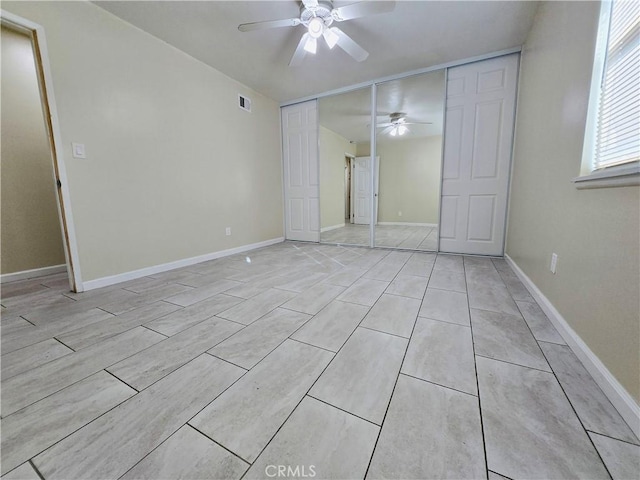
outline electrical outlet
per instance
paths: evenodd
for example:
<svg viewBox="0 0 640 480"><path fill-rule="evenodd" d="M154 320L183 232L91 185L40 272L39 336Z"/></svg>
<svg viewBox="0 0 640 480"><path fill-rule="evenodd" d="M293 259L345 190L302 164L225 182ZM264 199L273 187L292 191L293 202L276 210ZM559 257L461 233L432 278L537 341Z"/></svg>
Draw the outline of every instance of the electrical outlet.
<svg viewBox="0 0 640 480"><path fill-rule="evenodd" d="M558 258L558 256L556 253L552 253L551 259L550 270L553 274L556 274L556 270Z"/></svg>
<svg viewBox="0 0 640 480"><path fill-rule="evenodd" d="M398 213L398 217L399 215L401 218L402 214L402 211L399 211Z"/></svg>
<svg viewBox="0 0 640 480"><path fill-rule="evenodd" d="M226 228L225 232L226 236L231 236L231 227L226 227Z"/></svg>

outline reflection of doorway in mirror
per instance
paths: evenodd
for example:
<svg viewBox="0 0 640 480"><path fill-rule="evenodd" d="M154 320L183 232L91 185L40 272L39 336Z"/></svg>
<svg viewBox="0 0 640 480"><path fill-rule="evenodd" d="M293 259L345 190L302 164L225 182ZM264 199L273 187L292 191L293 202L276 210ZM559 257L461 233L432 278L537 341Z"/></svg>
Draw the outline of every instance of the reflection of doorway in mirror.
<svg viewBox="0 0 640 480"><path fill-rule="evenodd" d="M346 154L345 155L344 185L345 195L345 224L349 223L353 223L353 201L351 193L352 191L352 177L353 161L356 157Z"/></svg>
<svg viewBox="0 0 640 480"><path fill-rule="evenodd" d="M353 188L354 196L354 223L359 224L370 224L371 220L371 180L372 172L370 156L364 156L354 158L355 167L354 172ZM378 200L378 175L376 175L376 186L374 192L375 196L374 213L375 222L377 223ZM376 157L376 161L375 170L379 171L379 157Z"/></svg>

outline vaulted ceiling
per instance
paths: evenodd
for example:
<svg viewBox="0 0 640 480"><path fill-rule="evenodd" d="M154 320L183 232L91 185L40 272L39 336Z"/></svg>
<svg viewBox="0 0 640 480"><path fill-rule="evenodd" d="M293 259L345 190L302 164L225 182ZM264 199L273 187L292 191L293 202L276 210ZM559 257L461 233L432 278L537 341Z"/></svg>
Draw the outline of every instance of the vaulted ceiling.
<svg viewBox="0 0 640 480"><path fill-rule="evenodd" d="M282 102L409 71L498 51L522 45L531 27L538 3L526 1L396 1L394 11L341 22L339 27L371 54L364 62L358 63L337 47L331 50L321 41L316 55L308 55L299 67L289 67L288 63L305 29L301 26L241 32L236 28L242 23L299 17L300 3L294 0L266 1L95 1L98 6L157 37L272 99ZM334 7L355 2L334 1Z"/></svg>

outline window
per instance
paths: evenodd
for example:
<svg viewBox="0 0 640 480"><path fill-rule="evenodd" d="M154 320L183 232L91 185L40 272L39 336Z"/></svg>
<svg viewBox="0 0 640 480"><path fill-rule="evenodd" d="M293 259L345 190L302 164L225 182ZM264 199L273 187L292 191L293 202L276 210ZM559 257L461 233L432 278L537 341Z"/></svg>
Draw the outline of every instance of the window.
<svg viewBox="0 0 640 480"><path fill-rule="evenodd" d="M640 3L636 0L615 0L602 2L602 7L594 67L583 162L583 176L573 180L577 183L613 177L638 177L640 156ZM617 178L614 184L637 184L637 179L629 183L630 178L623 179Z"/></svg>

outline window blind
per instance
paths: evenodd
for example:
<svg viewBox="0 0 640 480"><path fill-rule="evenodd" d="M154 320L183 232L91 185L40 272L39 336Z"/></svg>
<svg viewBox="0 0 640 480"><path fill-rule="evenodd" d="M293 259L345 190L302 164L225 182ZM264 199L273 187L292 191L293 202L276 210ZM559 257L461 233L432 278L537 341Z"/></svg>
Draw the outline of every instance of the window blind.
<svg viewBox="0 0 640 480"><path fill-rule="evenodd" d="M594 170L640 160L640 2L636 0L615 0L611 2L610 24L601 89L597 126Z"/></svg>

